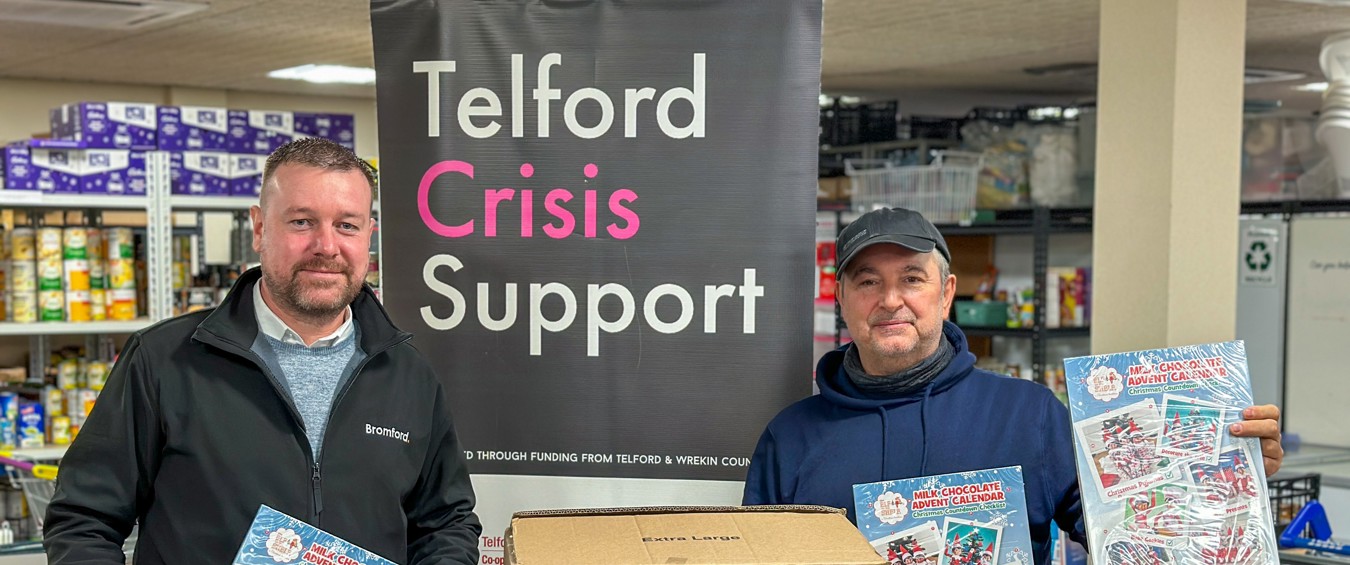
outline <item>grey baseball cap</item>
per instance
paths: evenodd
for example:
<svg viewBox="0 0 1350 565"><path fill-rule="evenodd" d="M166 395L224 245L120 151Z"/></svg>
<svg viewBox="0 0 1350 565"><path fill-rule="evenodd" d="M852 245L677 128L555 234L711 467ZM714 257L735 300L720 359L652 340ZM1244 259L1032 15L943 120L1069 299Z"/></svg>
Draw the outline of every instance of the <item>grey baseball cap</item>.
<svg viewBox="0 0 1350 565"><path fill-rule="evenodd" d="M874 244L885 243L895 244L920 253L928 253L937 250L950 263L950 252L943 237L936 227L919 213L912 210L901 208L883 208L866 213L847 225L838 236L836 243L838 257L837 272L843 273L851 260L862 250Z"/></svg>

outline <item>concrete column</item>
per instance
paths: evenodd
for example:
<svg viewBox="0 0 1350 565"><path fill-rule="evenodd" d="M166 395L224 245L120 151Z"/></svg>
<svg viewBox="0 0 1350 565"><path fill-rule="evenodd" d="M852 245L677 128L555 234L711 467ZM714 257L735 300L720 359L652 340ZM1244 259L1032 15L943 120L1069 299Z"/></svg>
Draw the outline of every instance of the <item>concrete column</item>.
<svg viewBox="0 0 1350 565"><path fill-rule="evenodd" d="M1236 311L1236 249L1238 238L1241 127L1246 0L1102 0L1094 234L1092 352L1105 353L1229 340L1234 338Z"/></svg>

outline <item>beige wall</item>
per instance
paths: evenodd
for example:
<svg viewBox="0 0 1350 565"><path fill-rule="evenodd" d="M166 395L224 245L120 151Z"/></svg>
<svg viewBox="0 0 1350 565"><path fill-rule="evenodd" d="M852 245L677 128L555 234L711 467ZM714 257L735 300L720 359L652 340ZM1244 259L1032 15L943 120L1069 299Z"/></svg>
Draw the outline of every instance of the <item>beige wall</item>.
<svg viewBox="0 0 1350 565"><path fill-rule="evenodd" d="M232 109L280 110L349 113L356 117L356 152L363 157L373 157L379 155L375 117L375 101L370 99L343 97L324 97L163 86L151 86L0 78L0 143L44 134L49 131L48 110L66 103L85 101L114 101L189 105L222 106Z"/></svg>
<svg viewBox="0 0 1350 565"><path fill-rule="evenodd" d="M50 129L48 111L63 104L72 102L102 100L163 104L165 88L161 87L84 83L65 81L49 81L0 78L0 142L13 141L46 134Z"/></svg>

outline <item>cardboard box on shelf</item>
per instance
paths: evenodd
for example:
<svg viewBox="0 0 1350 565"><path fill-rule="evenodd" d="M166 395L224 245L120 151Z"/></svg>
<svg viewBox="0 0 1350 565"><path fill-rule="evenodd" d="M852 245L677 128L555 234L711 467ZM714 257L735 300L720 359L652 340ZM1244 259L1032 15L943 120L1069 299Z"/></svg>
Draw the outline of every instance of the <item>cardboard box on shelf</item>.
<svg viewBox="0 0 1350 565"><path fill-rule="evenodd" d="M157 116L155 104L115 102L81 102L67 105L51 110L49 115L52 134L54 138L84 142L91 148L107 148L152 150L157 148L156 130Z"/></svg>
<svg viewBox="0 0 1350 565"><path fill-rule="evenodd" d="M146 152L138 150L114 149L88 149L83 151L83 157L80 163L80 192L86 194L112 194L145 195L147 186L145 158Z"/></svg>
<svg viewBox="0 0 1350 565"><path fill-rule="evenodd" d="M661 507L521 512L514 515L504 541L506 565L554 565L582 563L597 565L635 565L674 563L689 565L736 564L745 565L775 565L779 564L884 565L887 561L878 555L840 509L815 506L764 506L756 507Z"/></svg>
<svg viewBox="0 0 1350 565"><path fill-rule="evenodd" d="M818 179L818 189L817 196L818 200L834 201L847 200L851 195L851 179L848 177L823 177Z"/></svg>
<svg viewBox="0 0 1350 565"><path fill-rule="evenodd" d="M853 194L853 182L851 177L837 177L838 184L836 185L835 200L852 200Z"/></svg>
<svg viewBox="0 0 1350 565"><path fill-rule="evenodd" d="M0 150L0 178L0 187L10 190L37 190L36 179L34 178L29 145L25 142L21 141L7 144Z"/></svg>
<svg viewBox="0 0 1350 565"><path fill-rule="evenodd" d="M210 152L176 152L171 155L170 170L172 193L188 195L218 195L222 196L230 194L229 155L224 153Z"/></svg>
<svg viewBox="0 0 1350 565"><path fill-rule="evenodd" d="M27 367L17 366L11 367L0 368L0 383L9 383L13 384L22 383L27 379Z"/></svg>
<svg viewBox="0 0 1350 565"><path fill-rule="evenodd" d="M229 195L236 196L256 197L260 195L262 173L267 156L244 154L229 154Z"/></svg>
<svg viewBox="0 0 1350 565"><path fill-rule="evenodd" d="M1091 313L1091 268L1054 267L1047 269L1046 292L1046 328L1073 327L1085 327L1090 325Z"/></svg>
<svg viewBox="0 0 1350 565"><path fill-rule="evenodd" d="M140 150L83 148L83 143L46 140L29 140L6 145L4 149L5 170L4 187L13 190L39 190L45 192L75 194L144 194L146 189L145 152Z"/></svg>
<svg viewBox="0 0 1350 565"><path fill-rule="evenodd" d="M30 149L29 175L37 189L43 192L75 194L80 193L82 155L80 150L50 149L35 149Z"/></svg>
<svg viewBox="0 0 1350 565"><path fill-rule="evenodd" d="M349 149L355 150L355 138L354 134L355 116L350 114L297 112L294 115L294 130L296 134L323 138L334 141Z"/></svg>
<svg viewBox="0 0 1350 565"><path fill-rule="evenodd" d="M160 150L181 151L226 151L229 128L227 109L221 108L190 106L160 106L158 110L158 146Z"/></svg>
<svg viewBox="0 0 1350 565"><path fill-rule="evenodd" d="M267 155L298 137L306 137L295 132L295 113L286 111L244 110L228 110L229 135L227 142L227 149L229 153Z"/></svg>

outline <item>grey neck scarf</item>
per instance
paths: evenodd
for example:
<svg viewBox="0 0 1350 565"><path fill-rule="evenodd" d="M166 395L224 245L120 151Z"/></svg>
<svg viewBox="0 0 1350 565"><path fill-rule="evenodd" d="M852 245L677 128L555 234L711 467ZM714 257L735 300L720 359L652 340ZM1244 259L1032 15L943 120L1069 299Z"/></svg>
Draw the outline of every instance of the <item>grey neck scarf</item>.
<svg viewBox="0 0 1350 565"><path fill-rule="evenodd" d="M935 353L926 358L917 365L899 373L882 376L869 375L863 368L856 345L848 348L845 353L843 368L849 379L860 392L869 398L876 399L893 398L906 395L921 390L935 380L940 373L946 369L956 354L955 350L944 334Z"/></svg>

